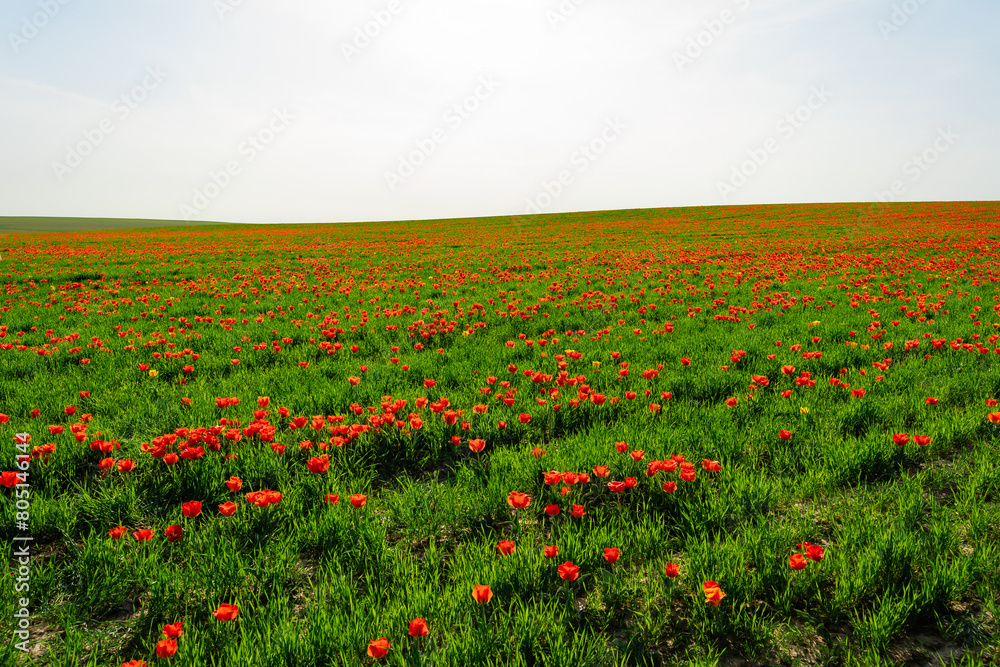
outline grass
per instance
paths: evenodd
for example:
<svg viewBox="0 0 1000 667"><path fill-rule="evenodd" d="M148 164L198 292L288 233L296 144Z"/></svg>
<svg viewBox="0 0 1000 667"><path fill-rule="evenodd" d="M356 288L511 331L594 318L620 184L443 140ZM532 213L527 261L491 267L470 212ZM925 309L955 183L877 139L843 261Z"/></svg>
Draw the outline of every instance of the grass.
<svg viewBox="0 0 1000 667"><path fill-rule="evenodd" d="M15 576L0 586L0 626L11 639L3 659L16 664L105 666L133 660L174 665L547 665L886 664L939 659L953 665L996 661L1000 542L1000 441L986 401L1000 394L992 275L999 207L992 203L943 203L866 209L846 204L602 212L558 216L272 228L243 226L4 237L0 328L0 470L16 470L15 433L32 435L29 471L29 530L17 530L16 488L4 488L0 527L11 572L17 572L14 537L30 535L29 654L17 649ZM168 465L145 449L205 446L204 456ZM156 658L163 625L184 622L173 657ZM804 541L823 547L823 557L793 571L788 559ZM696 465L693 481L648 465L681 457ZM546 484L543 472L588 472L587 482ZM245 494L265 488L282 493L278 503L257 508ZM725 595L718 607L705 602L704 582L716 581ZM365 654L370 641L385 637L392 647L382 659ZM224 603L240 607L236 621L220 621L211 613ZM413 639L406 628L415 617L427 619L429 635ZM561 580L557 566L568 561L580 567L578 580ZM491 602L477 605L471 591L480 583L491 586ZM328 453L327 472L310 473L307 461ZM273 440L247 429L255 421L275 426ZM532 497L522 510L507 502L512 491ZM184 517L182 504L200 500L201 515ZM606 482L631 479L636 485L612 492ZM164 538L170 525L183 528L180 541ZM131 534L146 527L156 535L142 543ZM230 517L217 508L230 500L240 505ZM244 481L238 493L225 485L232 475ZM509 556L497 551L502 539L515 543ZM605 548L620 549L616 563L605 560ZM394 410L389 426L370 418ZM371 427L347 437L351 423Z"/></svg>

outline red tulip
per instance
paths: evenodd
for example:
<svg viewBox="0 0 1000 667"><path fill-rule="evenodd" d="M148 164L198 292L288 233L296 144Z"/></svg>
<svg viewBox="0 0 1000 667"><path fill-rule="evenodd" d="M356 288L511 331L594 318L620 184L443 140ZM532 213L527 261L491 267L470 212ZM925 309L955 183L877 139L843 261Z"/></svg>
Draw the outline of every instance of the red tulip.
<svg viewBox="0 0 1000 667"><path fill-rule="evenodd" d="M163 631L166 636L171 639L176 639L183 634L183 622L178 621L172 624L165 624L163 627Z"/></svg>
<svg viewBox="0 0 1000 667"><path fill-rule="evenodd" d="M805 556L811 560L818 562L822 560L824 556L824 552L823 548L817 545L814 545L808 542L804 542L797 545L797 546L805 551Z"/></svg>
<svg viewBox="0 0 1000 667"><path fill-rule="evenodd" d="M477 585L473 587L472 595L475 601L480 604L486 604L492 599L493 595L489 585Z"/></svg>
<svg viewBox="0 0 1000 667"><path fill-rule="evenodd" d="M929 396L925 400L925 404L928 405L935 405L939 402L938 398Z"/></svg>
<svg viewBox="0 0 1000 667"><path fill-rule="evenodd" d="M909 436L906 434L893 434L893 443L899 446L905 446L909 441Z"/></svg>
<svg viewBox="0 0 1000 667"><path fill-rule="evenodd" d="M619 549L615 548L604 548L604 559L609 563L615 563L619 559L620 555Z"/></svg>
<svg viewBox="0 0 1000 667"><path fill-rule="evenodd" d="M190 501L182 504L182 512L185 517L190 518L194 518L200 515L202 507L200 501Z"/></svg>
<svg viewBox="0 0 1000 667"><path fill-rule="evenodd" d="M520 423L524 424L528 424L531 420L531 416L528 414L522 413L520 414L519 415L519 419Z"/></svg>
<svg viewBox="0 0 1000 667"><path fill-rule="evenodd" d="M791 431L785 430L779 430L779 438L783 440L787 440L791 439L792 435Z"/></svg>
<svg viewBox="0 0 1000 667"><path fill-rule="evenodd" d="M138 541L149 541L155 535L155 531L151 529L140 529L133 533L133 537Z"/></svg>
<svg viewBox="0 0 1000 667"><path fill-rule="evenodd" d="M802 554L794 554L789 557L789 563L790 567L794 570L801 570L807 567L808 562Z"/></svg>
<svg viewBox="0 0 1000 667"><path fill-rule="evenodd" d="M625 481L612 481L607 483L607 486L609 490L615 493L619 493L625 490Z"/></svg>
<svg viewBox="0 0 1000 667"><path fill-rule="evenodd" d="M606 466L599 466L595 465L593 468L594 475L598 477L605 478L610 474L609 468Z"/></svg>
<svg viewBox="0 0 1000 667"><path fill-rule="evenodd" d="M228 487L230 491L234 493L238 491L242 488L243 482L241 478L235 476L231 476L226 482L226 486Z"/></svg>
<svg viewBox="0 0 1000 667"><path fill-rule="evenodd" d="M218 505L219 510L221 515L226 517L231 516L234 514L238 507L238 505L232 501L228 501L228 502Z"/></svg>
<svg viewBox="0 0 1000 667"><path fill-rule="evenodd" d="M507 502L512 508L519 509L525 509L530 505L531 497L523 493L517 492L510 492L507 498Z"/></svg>
<svg viewBox="0 0 1000 667"><path fill-rule="evenodd" d="M543 553L546 558L552 558L559 554L559 548L555 545L550 546L544 546Z"/></svg>
<svg viewBox="0 0 1000 667"><path fill-rule="evenodd" d="M329 466L329 455L322 455L311 458L307 462L307 468L311 473L318 474L325 473Z"/></svg>
<svg viewBox="0 0 1000 667"><path fill-rule="evenodd" d="M668 562L665 567L665 572L666 576L674 578L678 577L680 574L679 568L679 564L671 562Z"/></svg>
<svg viewBox="0 0 1000 667"><path fill-rule="evenodd" d="M127 529L123 526L118 526L113 528L109 529L108 533L111 538L115 539L119 539L127 533Z"/></svg>
<svg viewBox="0 0 1000 667"><path fill-rule="evenodd" d="M164 639L157 642L155 650L158 658L165 658L173 656L177 650L177 642L171 639Z"/></svg>
<svg viewBox="0 0 1000 667"><path fill-rule="evenodd" d="M515 543L509 540L501 540L496 546L497 550L503 555L508 555L515 551Z"/></svg>
<svg viewBox="0 0 1000 667"><path fill-rule="evenodd" d="M571 515L575 518L580 518L587 514L586 513L583 505L573 504L571 511Z"/></svg>
<svg viewBox="0 0 1000 667"><path fill-rule="evenodd" d="M671 481L663 484L662 487L665 492L669 493L673 493L677 487L676 482Z"/></svg>
<svg viewBox="0 0 1000 667"><path fill-rule="evenodd" d="M558 574L561 579L568 581L573 581L577 579L579 575L579 566L575 565L571 562L568 561L558 566Z"/></svg>
<svg viewBox="0 0 1000 667"><path fill-rule="evenodd" d="M361 508L365 506L367 499L366 495L360 494L352 494L349 499L351 504L356 508Z"/></svg>
<svg viewBox="0 0 1000 667"><path fill-rule="evenodd" d="M547 515L551 517L559 514L560 510L559 506L555 504L550 504L545 507L545 511Z"/></svg>
<svg viewBox="0 0 1000 667"><path fill-rule="evenodd" d="M428 635L429 631L428 625L425 619L421 618L414 618L410 623L408 632L411 637L419 637Z"/></svg>
<svg viewBox="0 0 1000 667"><path fill-rule="evenodd" d="M11 488L20 483L22 483L22 478L21 473L10 471L5 471L0 474L0 484L8 488Z"/></svg>
<svg viewBox="0 0 1000 667"><path fill-rule="evenodd" d="M239 612L238 606L226 603L222 603L212 614L220 621L227 622L235 619Z"/></svg>
<svg viewBox="0 0 1000 667"><path fill-rule="evenodd" d="M386 656L389 650L391 645L388 639L384 638L371 640L367 649L367 653L370 657L377 658L381 658Z"/></svg>
<svg viewBox="0 0 1000 667"><path fill-rule="evenodd" d="M171 525L165 530L164 535L169 542L173 542L180 541L183 536L183 528L179 525Z"/></svg>

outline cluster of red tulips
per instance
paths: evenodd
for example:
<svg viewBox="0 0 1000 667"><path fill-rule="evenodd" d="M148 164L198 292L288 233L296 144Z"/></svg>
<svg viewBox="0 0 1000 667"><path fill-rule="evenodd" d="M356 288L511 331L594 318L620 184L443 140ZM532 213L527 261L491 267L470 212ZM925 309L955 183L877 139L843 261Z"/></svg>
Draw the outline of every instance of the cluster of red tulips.
<svg viewBox="0 0 1000 667"><path fill-rule="evenodd" d="M183 627L183 622L178 621L171 624L165 624L162 629L163 638L155 644L155 653L158 658L168 658L174 656L178 649L177 640L184 634ZM236 619L240 609L235 605L223 603L212 613L219 621L226 622ZM123 667L147 667L147 661L136 659L121 663Z"/></svg>

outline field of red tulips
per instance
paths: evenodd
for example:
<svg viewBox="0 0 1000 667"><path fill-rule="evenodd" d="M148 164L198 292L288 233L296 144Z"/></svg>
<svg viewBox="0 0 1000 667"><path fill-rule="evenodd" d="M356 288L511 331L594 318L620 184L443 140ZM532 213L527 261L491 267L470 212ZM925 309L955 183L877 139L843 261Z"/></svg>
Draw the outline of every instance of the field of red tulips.
<svg viewBox="0 0 1000 667"><path fill-rule="evenodd" d="M1000 203L846 204L655 209L500 218L337 225L229 225L0 236L0 526L7 564L0 590L1 664L125 667L392 665L762 665L997 664L1000 652Z"/></svg>

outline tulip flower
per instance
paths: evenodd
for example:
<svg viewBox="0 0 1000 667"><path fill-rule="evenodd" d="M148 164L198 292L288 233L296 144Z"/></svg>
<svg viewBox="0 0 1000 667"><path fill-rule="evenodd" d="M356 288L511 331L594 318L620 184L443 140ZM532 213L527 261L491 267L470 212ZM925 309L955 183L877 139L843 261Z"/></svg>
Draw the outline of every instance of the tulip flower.
<svg viewBox="0 0 1000 667"><path fill-rule="evenodd" d="M508 505L516 509L525 509L530 505L531 497L523 493L517 492L510 492L507 498Z"/></svg>
<svg viewBox="0 0 1000 667"><path fill-rule="evenodd" d="M568 561L558 566L558 574L561 579L568 581L574 581L578 578L580 567Z"/></svg>
<svg viewBox="0 0 1000 667"><path fill-rule="evenodd" d="M492 599L493 595L489 585L477 585L473 587L472 595L475 601L480 604L486 604Z"/></svg>
<svg viewBox="0 0 1000 667"><path fill-rule="evenodd" d="M212 614L220 621L227 622L235 619L239 612L238 606L226 603L222 603Z"/></svg>
<svg viewBox="0 0 1000 667"><path fill-rule="evenodd" d="M410 622L408 631L410 636L415 638L428 635L429 631L428 625L425 619L421 618L415 618Z"/></svg>
<svg viewBox="0 0 1000 667"><path fill-rule="evenodd" d="M384 638L371 640L367 649L367 655L374 658L381 658L386 656L389 650L391 645L388 639Z"/></svg>
<svg viewBox="0 0 1000 667"><path fill-rule="evenodd" d="M157 642L155 649L157 657L162 658L172 657L177 652L177 642L171 639L164 639Z"/></svg>
<svg viewBox="0 0 1000 667"><path fill-rule="evenodd" d="M726 595L715 581L710 580L703 583L703 589L707 604L711 604L713 606L718 606Z"/></svg>

